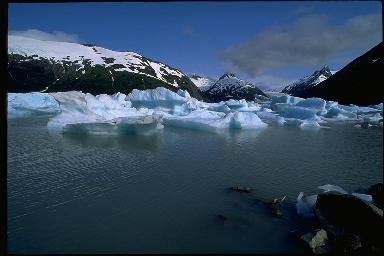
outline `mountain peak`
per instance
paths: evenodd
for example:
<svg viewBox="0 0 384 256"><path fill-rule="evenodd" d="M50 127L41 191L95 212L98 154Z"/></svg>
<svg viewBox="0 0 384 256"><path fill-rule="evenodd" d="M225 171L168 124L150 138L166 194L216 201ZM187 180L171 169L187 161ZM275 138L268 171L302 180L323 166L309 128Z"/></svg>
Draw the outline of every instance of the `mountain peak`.
<svg viewBox="0 0 384 256"><path fill-rule="evenodd" d="M332 75L332 73L330 69L326 64L319 72L325 76L328 77Z"/></svg>
<svg viewBox="0 0 384 256"><path fill-rule="evenodd" d="M237 78L235 74L229 72L225 72L227 73L223 73L225 74L223 75L218 79L221 80L227 78Z"/></svg>

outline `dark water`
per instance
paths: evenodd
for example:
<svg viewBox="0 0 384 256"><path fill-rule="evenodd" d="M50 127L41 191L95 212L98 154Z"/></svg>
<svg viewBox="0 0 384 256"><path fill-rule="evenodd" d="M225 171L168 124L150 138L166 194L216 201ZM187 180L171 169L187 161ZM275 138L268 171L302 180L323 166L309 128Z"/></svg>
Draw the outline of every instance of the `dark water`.
<svg viewBox="0 0 384 256"><path fill-rule="evenodd" d="M328 183L338 185L348 191L365 189L383 179L383 131L376 129L359 129L348 126L339 126L313 131L290 127L269 127L259 132L247 131L212 133L166 127L162 132L154 136L101 136L61 135L49 133L46 127L47 117L37 117L28 119L8 120L8 247L10 253L199 253L264 253L303 252L303 248L289 233L302 223L295 213L295 201L300 190L308 194L317 192L316 187ZM282 210L285 215L283 219L274 218L267 207L260 200L267 201L287 194L287 199ZM227 190L232 185L248 185L258 189L252 194L241 194ZM223 224L217 220L216 214L222 214L229 219Z"/></svg>

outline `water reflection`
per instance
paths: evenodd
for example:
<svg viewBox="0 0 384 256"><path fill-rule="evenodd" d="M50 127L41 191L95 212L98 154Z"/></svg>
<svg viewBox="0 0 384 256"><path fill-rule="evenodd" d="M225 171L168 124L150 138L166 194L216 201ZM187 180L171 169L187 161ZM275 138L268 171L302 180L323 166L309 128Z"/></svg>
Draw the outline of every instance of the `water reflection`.
<svg viewBox="0 0 384 256"><path fill-rule="evenodd" d="M56 136L61 136L63 143L78 145L84 148L90 147L101 148L113 148L117 147L127 151L132 150L140 150L152 152L157 152L161 150L163 142L162 141L162 131L149 135L123 134L114 136L108 135L94 135L90 134L70 133L64 133Z"/></svg>

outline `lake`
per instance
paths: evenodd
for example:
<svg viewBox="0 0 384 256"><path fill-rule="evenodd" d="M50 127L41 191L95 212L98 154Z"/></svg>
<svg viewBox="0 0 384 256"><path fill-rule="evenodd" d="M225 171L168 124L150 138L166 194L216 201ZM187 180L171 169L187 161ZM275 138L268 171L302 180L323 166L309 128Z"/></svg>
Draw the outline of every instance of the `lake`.
<svg viewBox="0 0 384 256"><path fill-rule="evenodd" d="M303 227L303 222L295 211L296 198L301 190L307 195L319 192L316 187L327 183L337 185L350 192L363 190L383 180L383 129L359 129L347 124L335 124L319 130L305 130L295 127L269 127L256 131L240 131L206 132L166 127L155 135L90 136L52 133L45 127L49 117L42 116L8 120L8 253L247 253L303 253L303 246L293 238L291 231ZM283 204L284 218L280 219L272 216L269 208L263 203L285 195L287 199ZM251 186L257 190L250 194L237 193L227 188L237 185ZM228 219L223 223L218 220L219 213Z"/></svg>

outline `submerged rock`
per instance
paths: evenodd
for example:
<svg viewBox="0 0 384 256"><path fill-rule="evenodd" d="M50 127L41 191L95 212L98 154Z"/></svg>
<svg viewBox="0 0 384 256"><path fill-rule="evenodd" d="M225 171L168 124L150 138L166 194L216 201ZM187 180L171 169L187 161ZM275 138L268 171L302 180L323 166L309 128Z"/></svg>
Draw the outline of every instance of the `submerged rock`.
<svg viewBox="0 0 384 256"><path fill-rule="evenodd" d="M237 186L233 186L235 187L231 187L230 190L238 192L241 192L250 193L256 189L248 187Z"/></svg>
<svg viewBox="0 0 384 256"><path fill-rule="evenodd" d="M382 248L381 243L381 239L383 236L383 211L372 204L352 195L346 194L342 194L335 192L327 192L329 193L318 194L314 210L316 216L328 234L334 241L336 245L340 246L343 251L355 251L362 246L366 248L370 248L375 247L379 252Z"/></svg>

